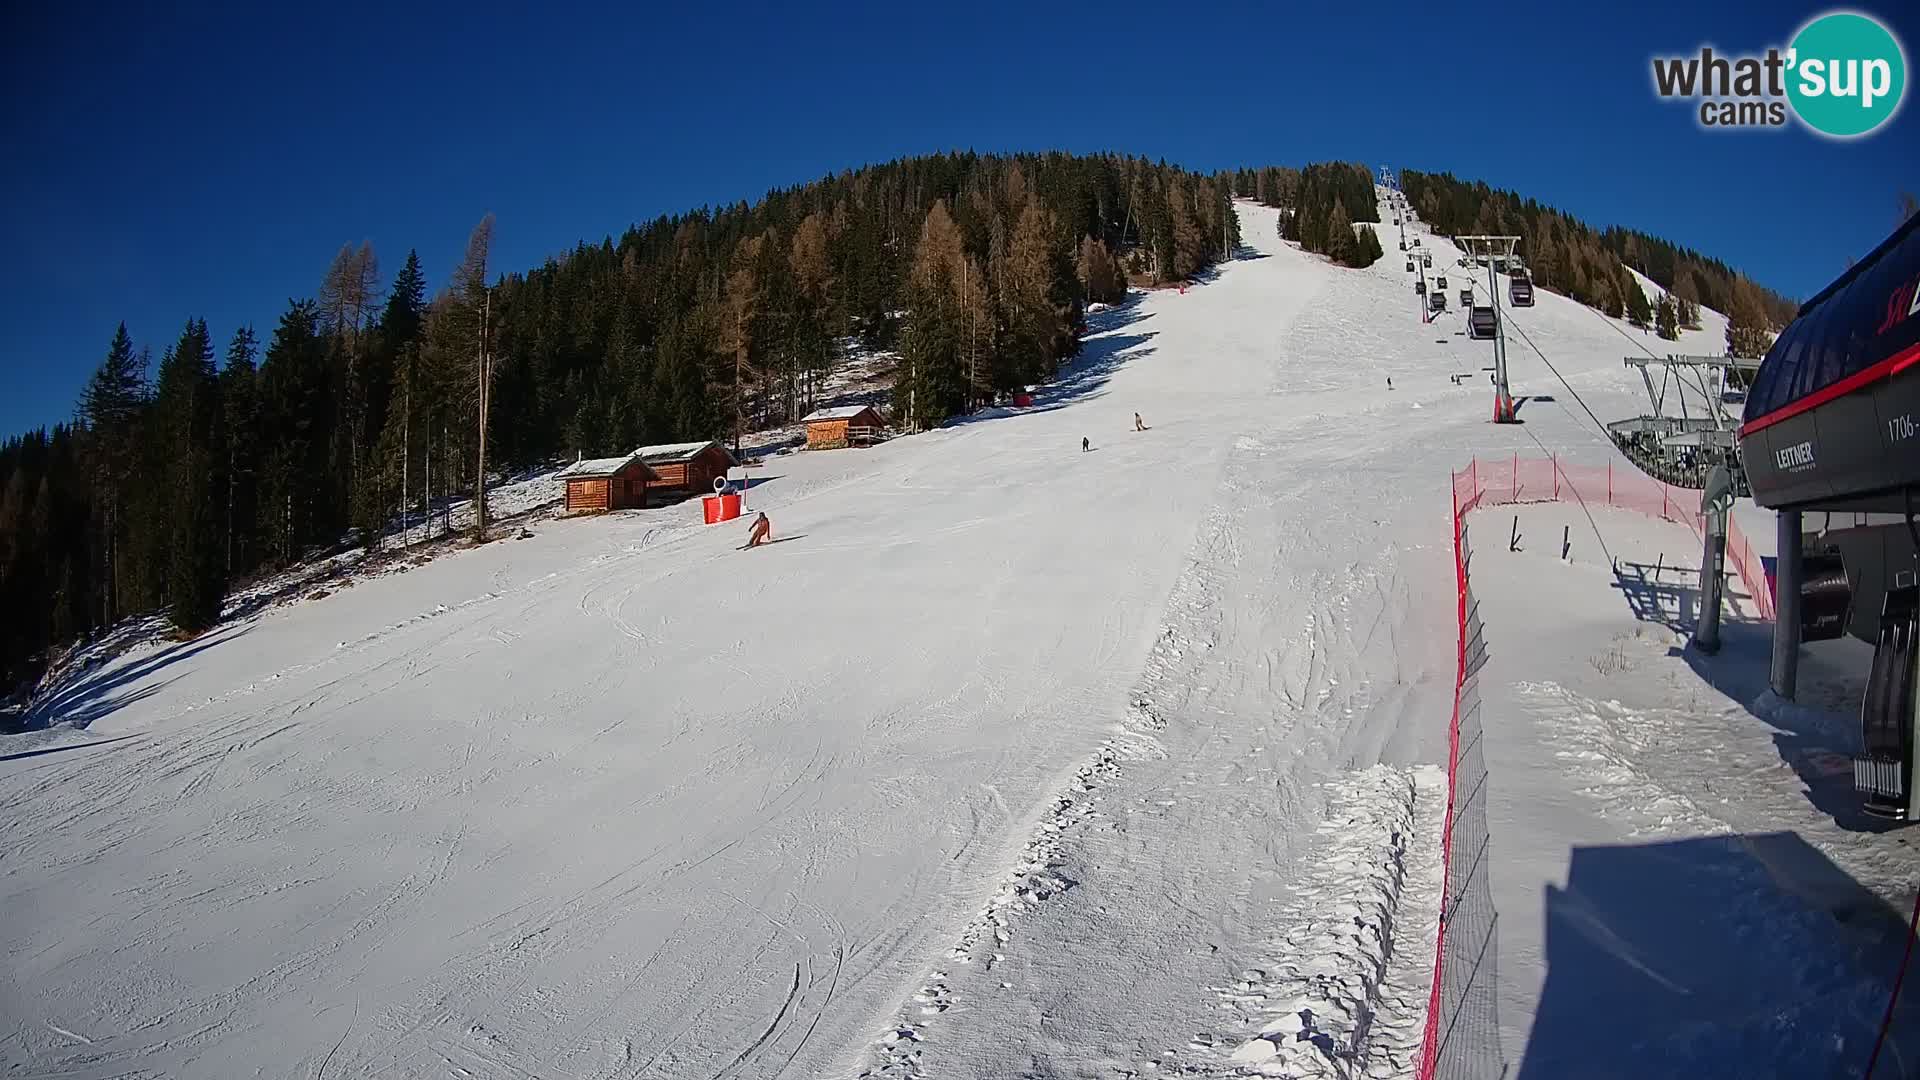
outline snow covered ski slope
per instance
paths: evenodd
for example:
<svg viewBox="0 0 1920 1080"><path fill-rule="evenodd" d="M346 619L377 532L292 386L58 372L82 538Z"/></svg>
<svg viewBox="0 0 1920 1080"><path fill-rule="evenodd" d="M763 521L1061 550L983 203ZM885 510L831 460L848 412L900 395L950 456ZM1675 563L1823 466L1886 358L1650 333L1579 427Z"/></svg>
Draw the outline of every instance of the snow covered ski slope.
<svg viewBox="0 0 1920 1080"><path fill-rule="evenodd" d="M1242 206L1246 255L1197 288L1148 294L1098 317L1083 359L1027 411L986 416L875 448L771 458L748 498L784 542L740 556L746 521L705 530L690 506L569 521L219 629L197 642L130 653L69 691L89 741L0 762L0 1058L14 1075L724 1077L1233 1075L1406 1075L1421 1030L1439 888L1437 830L1454 657L1448 471L1472 455L1555 452L1598 463L1610 451L1552 374L1518 343L1512 362L1525 425L1493 429L1484 346L1461 337L1458 312L1425 325L1396 252L1366 271L1341 270L1278 242L1271 210ZM1641 412L1625 328L1546 292L1515 320L1606 420Z"/></svg>

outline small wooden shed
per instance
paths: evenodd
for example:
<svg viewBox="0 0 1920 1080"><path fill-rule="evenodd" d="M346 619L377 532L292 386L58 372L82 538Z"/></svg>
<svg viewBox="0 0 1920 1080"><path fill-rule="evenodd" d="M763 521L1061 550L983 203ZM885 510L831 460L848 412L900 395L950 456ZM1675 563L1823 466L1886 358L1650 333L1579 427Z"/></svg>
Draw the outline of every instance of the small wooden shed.
<svg viewBox="0 0 1920 1080"><path fill-rule="evenodd" d="M728 469L738 464L733 455L717 441L706 441L641 447L634 453L648 468L650 474L646 482L647 492L675 496L711 494L715 477L725 476Z"/></svg>
<svg viewBox="0 0 1920 1080"><path fill-rule="evenodd" d="M557 474L565 481L565 512L570 513L593 512L645 507L647 487L654 474L638 452L620 457L578 460Z"/></svg>
<svg viewBox="0 0 1920 1080"><path fill-rule="evenodd" d="M809 450L840 448L852 445L863 445L878 441L885 426L885 420L874 406L856 405L819 410L803 418L806 431L806 445Z"/></svg>

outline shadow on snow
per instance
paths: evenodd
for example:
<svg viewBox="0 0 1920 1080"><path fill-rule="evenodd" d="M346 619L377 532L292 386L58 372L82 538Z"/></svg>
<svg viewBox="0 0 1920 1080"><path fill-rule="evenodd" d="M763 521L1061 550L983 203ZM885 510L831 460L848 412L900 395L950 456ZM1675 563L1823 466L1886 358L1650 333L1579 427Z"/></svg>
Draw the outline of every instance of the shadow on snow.
<svg viewBox="0 0 1920 1080"><path fill-rule="evenodd" d="M1878 1030L1900 959L1907 920L1794 832L1692 838L1641 845L1577 847L1571 853L1564 889L1548 884L1544 898L1546 976L1517 1080L1587 1080L1659 1073L1692 1076L1854 1077L1861 1074ZM1875 1075L1885 1078L1920 1076L1920 995L1903 995Z"/></svg>

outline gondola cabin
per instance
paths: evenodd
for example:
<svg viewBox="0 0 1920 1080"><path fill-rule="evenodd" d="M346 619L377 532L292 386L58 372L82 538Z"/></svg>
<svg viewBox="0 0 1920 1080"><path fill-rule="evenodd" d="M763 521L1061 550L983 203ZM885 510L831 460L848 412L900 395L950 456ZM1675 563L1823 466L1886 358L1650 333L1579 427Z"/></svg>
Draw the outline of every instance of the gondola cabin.
<svg viewBox="0 0 1920 1080"><path fill-rule="evenodd" d="M1408 260L1405 265L1406 271L1410 273L1415 271L1415 266L1414 261Z"/></svg>
<svg viewBox="0 0 1920 1080"><path fill-rule="evenodd" d="M653 474L638 453L618 457L579 460L559 472L558 477L565 483L564 510L570 514L644 508L648 483Z"/></svg>
<svg viewBox="0 0 1920 1080"><path fill-rule="evenodd" d="M1436 276L1436 287L1443 290L1448 287L1447 276L1443 273Z"/></svg>
<svg viewBox="0 0 1920 1080"><path fill-rule="evenodd" d="M1430 311L1437 313L1446 310L1446 294L1436 289L1429 294L1428 298Z"/></svg>
<svg viewBox="0 0 1920 1080"><path fill-rule="evenodd" d="M1854 758L1854 785L1869 813L1910 822L1920 818L1920 711L1915 694L1920 626L1920 553L1915 550L1920 531L1920 408L1920 216L1910 218L1876 249L1803 306L1771 346L1749 389L1740 431L1739 455L1756 503L1783 513L1775 630L1776 681L1789 680L1800 642L1836 636L1835 628L1875 646L1861 710L1861 753ZM1829 562L1837 554L1842 572L1834 573Z"/></svg>
<svg viewBox="0 0 1920 1080"><path fill-rule="evenodd" d="M1417 296L1425 296L1427 291L1425 280L1421 280L1414 283L1414 290Z"/></svg>
<svg viewBox="0 0 1920 1080"><path fill-rule="evenodd" d="M1497 322L1494 310L1491 306L1475 306L1470 308L1468 316L1468 338L1476 340L1488 340L1494 338L1497 327Z"/></svg>
<svg viewBox="0 0 1920 1080"><path fill-rule="evenodd" d="M733 455L716 441L653 445L639 448L635 453L644 461L653 474L646 483L649 497L657 495L675 498L712 493L714 478L725 476L729 468L739 464Z"/></svg>
<svg viewBox="0 0 1920 1080"><path fill-rule="evenodd" d="M1463 288L1459 290L1459 302L1462 308L1470 308L1473 303L1473 291L1469 288Z"/></svg>
<svg viewBox="0 0 1920 1080"><path fill-rule="evenodd" d="M857 405L818 410L802 419L806 432L806 446L809 450L832 449L850 446L871 445L882 437L885 420L873 406Z"/></svg>
<svg viewBox="0 0 1920 1080"><path fill-rule="evenodd" d="M1515 277L1510 279L1509 296L1511 303L1517 307L1529 307L1534 306L1535 301L1533 284L1530 279L1523 277Z"/></svg>

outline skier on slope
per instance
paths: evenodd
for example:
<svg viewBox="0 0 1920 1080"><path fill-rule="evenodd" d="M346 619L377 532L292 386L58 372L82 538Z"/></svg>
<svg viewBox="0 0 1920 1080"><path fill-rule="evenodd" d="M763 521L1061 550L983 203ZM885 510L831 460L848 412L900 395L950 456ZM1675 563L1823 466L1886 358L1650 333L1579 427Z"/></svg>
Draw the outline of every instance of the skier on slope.
<svg viewBox="0 0 1920 1080"><path fill-rule="evenodd" d="M750 548L770 540L770 522L764 512L760 512L752 524L746 547Z"/></svg>

